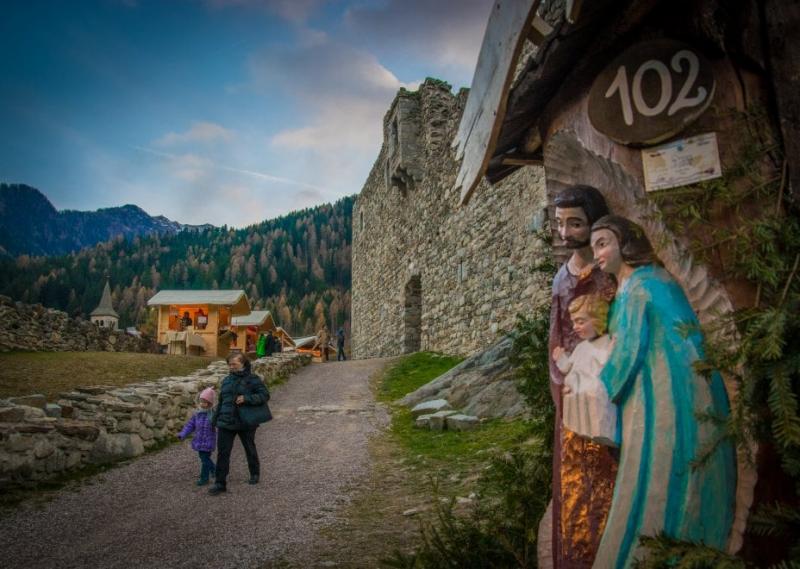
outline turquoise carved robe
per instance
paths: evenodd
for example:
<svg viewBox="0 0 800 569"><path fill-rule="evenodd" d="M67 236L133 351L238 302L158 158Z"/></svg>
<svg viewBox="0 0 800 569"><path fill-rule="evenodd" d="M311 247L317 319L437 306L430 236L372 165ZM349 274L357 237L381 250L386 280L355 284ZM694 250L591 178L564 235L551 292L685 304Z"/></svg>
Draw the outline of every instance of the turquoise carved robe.
<svg viewBox="0 0 800 569"><path fill-rule="evenodd" d="M723 442L703 465L694 466L692 462L720 435L713 422L699 419L697 413L709 413L725 418L729 412L728 398L720 376L715 373L710 382L696 373L692 364L703 357L701 335L696 317L681 287L665 269L655 265L637 267L618 291L609 315L609 331L616 343L600 376L613 402L618 405L621 439L619 468L610 511L594 566L601 569L631 567L637 556L640 536L663 533L674 538L704 543L724 550L734 516L736 481L735 455L731 444Z"/></svg>

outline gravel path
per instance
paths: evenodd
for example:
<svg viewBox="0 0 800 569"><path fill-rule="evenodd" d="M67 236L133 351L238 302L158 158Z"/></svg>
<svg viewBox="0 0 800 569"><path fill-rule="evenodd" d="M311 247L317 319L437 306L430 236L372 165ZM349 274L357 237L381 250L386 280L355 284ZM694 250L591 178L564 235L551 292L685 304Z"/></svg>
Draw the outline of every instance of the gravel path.
<svg viewBox="0 0 800 569"><path fill-rule="evenodd" d="M262 464L261 484L250 487L243 450L237 440L233 451L227 493L214 498L194 485L200 465L187 441L105 473L74 491L63 491L41 507L24 506L0 519L0 558L4 567L46 568L179 568L183 567L264 568L283 565L314 545L319 528L333 522L336 509L349 502L349 491L369 472L368 437L380 430L388 420L385 410L374 402L368 383L369 377L384 365L386 360L377 359L311 365L298 371L287 384L274 391L270 404L275 420L258 429L256 440Z"/></svg>

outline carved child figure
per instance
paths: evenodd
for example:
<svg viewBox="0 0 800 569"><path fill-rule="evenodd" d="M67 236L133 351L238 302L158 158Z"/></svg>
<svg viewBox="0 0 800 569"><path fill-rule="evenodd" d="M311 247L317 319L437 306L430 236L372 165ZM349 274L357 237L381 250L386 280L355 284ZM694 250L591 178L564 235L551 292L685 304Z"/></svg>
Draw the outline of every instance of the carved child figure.
<svg viewBox="0 0 800 569"><path fill-rule="evenodd" d="M617 427L617 406L610 402L607 390L599 378L600 371L607 360L614 343L605 332L609 305L602 297L592 294L577 297L568 307L575 332L582 340L570 355L560 346L554 348L552 356L559 369L565 376L563 391L563 426L578 435L589 439L596 443L608 446L619 446L619 435Z"/></svg>

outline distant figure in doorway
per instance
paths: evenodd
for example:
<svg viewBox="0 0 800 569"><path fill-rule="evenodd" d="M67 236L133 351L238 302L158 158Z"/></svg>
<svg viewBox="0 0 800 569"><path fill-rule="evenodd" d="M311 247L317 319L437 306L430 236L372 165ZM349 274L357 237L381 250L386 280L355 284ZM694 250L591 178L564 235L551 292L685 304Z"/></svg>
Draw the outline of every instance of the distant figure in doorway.
<svg viewBox="0 0 800 569"><path fill-rule="evenodd" d="M180 325L182 330L184 330L189 327L193 325L193 322L188 311L185 311L182 318L180 320Z"/></svg>
<svg viewBox="0 0 800 569"><path fill-rule="evenodd" d="M215 465L211 458L211 454L214 450L216 445L216 430L212 425L212 410L215 400L215 390L210 387L202 391L198 398L198 408L177 436L181 441L193 433L195 433L191 445L193 450L197 451L201 465L200 474L196 484L200 486L208 484L210 477L215 475Z"/></svg>
<svg viewBox="0 0 800 569"><path fill-rule="evenodd" d="M345 335L344 328L340 327L337 333L337 361L342 361L346 360L345 349Z"/></svg>
<svg viewBox="0 0 800 569"><path fill-rule="evenodd" d="M203 309L198 309L195 320L196 320L196 327L200 330L204 330L207 326L208 320L208 316L204 313Z"/></svg>
<svg viewBox="0 0 800 569"><path fill-rule="evenodd" d="M323 326L317 334L317 338L314 347L315 350L319 346L324 361L328 361L328 348L330 341L330 334L328 330L327 325L323 324Z"/></svg>
<svg viewBox="0 0 800 569"><path fill-rule="evenodd" d="M227 358L230 374L223 379L220 389L219 403L215 409L211 423L218 428L218 449L215 485L208 491L212 495L217 495L227 490L227 479L230 463L230 456L235 438L238 436L244 449L250 475L249 484L258 484L260 475L260 463L255 442L255 435L258 425L272 418L267 403L270 398L269 391L259 376L252 373L249 359L242 353L233 353Z"/></svg>

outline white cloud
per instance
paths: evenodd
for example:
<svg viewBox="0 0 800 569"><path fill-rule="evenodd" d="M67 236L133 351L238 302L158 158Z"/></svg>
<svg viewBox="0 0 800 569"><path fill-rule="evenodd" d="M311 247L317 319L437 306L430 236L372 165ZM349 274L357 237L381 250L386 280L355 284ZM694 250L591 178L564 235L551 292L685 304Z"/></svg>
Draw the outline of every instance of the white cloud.
<svg viewBox="0 0 800 569"><path fill-rule="evenodd" d="M240 227L263 221L295 209L307 207L336 199L338 195L329 189L286 177L232 166L210 158L191 153L177 154L141 147L134 147L142 157L157 157L143 162L139 173L150 179L158 180L158 184L138 193L140 199L150 203L147 209L184 223L211 223L218 226L225 224L235 227Z"/></svg>
<svg viewBox="0 0 800 569"><path fill-rule="evenodd" d="M227 129L217 123L199 121L201 122L193 122L190 128L186 131L181 133L171 132L164 135L154 142L155 145L163 147L174 146L184 144L204 143L205 144L220 141L228 142L232 140L235 135L234 131Z"/></svg>
<svg viewBox="0 0 800 569"><path fill-rule="evenodd" d="M318 34L313 42L303 42L291 50L263 52L251 58L250 67L254 85L273 91L276 87L292 99L297 109L295 115L302 118L302 122L275 133L270 140L270 149L283 155L316 184L332 187L341 194L358 192L381 144L383 117L400 87L414 89L419 85L403 83L373 55Z"/></svg>

